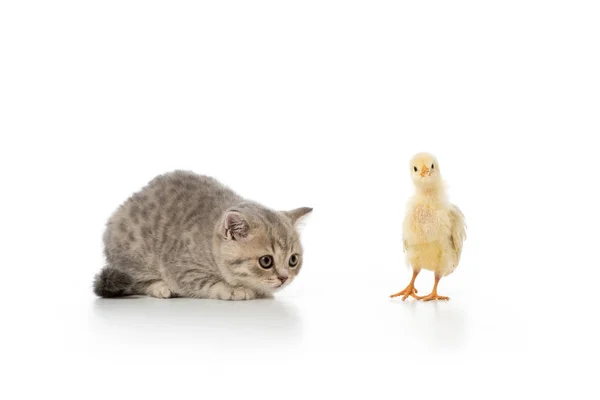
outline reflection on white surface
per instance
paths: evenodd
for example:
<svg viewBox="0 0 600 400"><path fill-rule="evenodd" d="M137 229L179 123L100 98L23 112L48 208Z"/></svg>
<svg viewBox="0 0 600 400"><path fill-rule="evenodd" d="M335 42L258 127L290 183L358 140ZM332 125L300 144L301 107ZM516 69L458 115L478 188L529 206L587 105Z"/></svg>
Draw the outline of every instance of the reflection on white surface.
<svg viewBox="0 0 600 400"><path fill-rule="evenodd" d="M153 346L193 346L198 349L224 350L229 349L292 347L300 343L302 336L302 323L294 304L270 299L240 302L190 299L170 299L166 300L141 297L131 297L120 299L96 299L93 304L91 315L91 329L96 332L92 336L99 336L130 345L140 344L146 346L150 341Z"/></svg>
<svg viewBox="0 0 600 400"><path fill-rule="evenodd" d="M423 341L437 348L454 349L462 347L465 343L466 339L465 315L461 308L455 304L447 302L446 303L434 302L427 304L421 304L411 300L408 304L404 304L405 309L404 312L410 315L412 323L412 328L415 334L420 336Z"/></svg>
<svg viewBox="0 0 600 400"><path fill-rule="evenodd" d="M278 357L283 353L343 353L352 352L412 354L422 356L429 354L451 354L462 355L486 352L524 351L527 347L527 328L523 320L505 306L491 301L469 301L467 292L447 302L425 302L392 300L383 295L377 296L374 292L365 298L305 297L287 297L283 293L276 299L236 302L190 299L174 299L162 300L150 298L93 299L86 337L88 350L104 353L117 352L117 348L143 352L149 349L162 349L170 353L207 357L229 351L246 353L257 352L264 356Z"/></svg>

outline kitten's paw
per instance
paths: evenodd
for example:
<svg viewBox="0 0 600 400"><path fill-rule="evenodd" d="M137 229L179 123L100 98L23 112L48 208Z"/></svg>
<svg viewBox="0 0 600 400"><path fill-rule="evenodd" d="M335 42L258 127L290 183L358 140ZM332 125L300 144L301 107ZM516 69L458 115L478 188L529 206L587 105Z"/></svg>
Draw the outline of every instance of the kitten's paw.
<svg viewBox="0 0 600 400"><path fill-rule="evenodd" d="M243 287L232 287L226 283L220 282L212 286L209 294L210 298L224 300L232 300L236 301L241 300L248 300L252 299L256 297L255 293L251 290Z"/></svg>
<svg viewBox="0 0 600 400"><path fill-rule="evenodd" d="M246 288L241 287L237 287L233 289L233 295L231 299L232 300L250 300L256 298L256 294L251 290Z"/></svg>
<svg viewBox="0 0 600 400"><path fill-rule="evenodd" d="M162 281L161 281L154 283L148 287L147 292L148 295L156 298L167 299L165 298L170 298L172 294L171 291L166 283Z"/></svg>
<svg viewBox="0 0 600 400"><path fill-rule="evenodd" d="M223 282L218 282L209 289L208 297L212 299L225 300L231 300L233 296L233 290L230 286Z"/></svg>

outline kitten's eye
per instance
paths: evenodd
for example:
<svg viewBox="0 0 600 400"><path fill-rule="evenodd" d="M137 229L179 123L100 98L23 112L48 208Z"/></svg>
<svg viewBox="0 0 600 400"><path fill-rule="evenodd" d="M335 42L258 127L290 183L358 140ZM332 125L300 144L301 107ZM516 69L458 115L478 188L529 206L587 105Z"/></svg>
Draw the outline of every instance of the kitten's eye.
<svg viewBox="0 0 600 400"><path fill-rule="evenodd" d="M415 172L417 172L417 167L415 166L413 167Z"/></svg>
<svg viewBox="0 0 600 400"><path fill-rule="evenodd" d="M434 169L434 164L432 164L431 167L431 169Z"/></svg>
<svg viewBox="0 0 600 400"><path fill-rule="evenodd" d="M272 268L273 264L273 260L272 256L268 255L267 256L263 256L259 258L259 263L261 267L265 269L269 269Z"/></svg>
<svg viewBox="0 0 600 400"><path fill-rule="evenodd" d="M299 262L299 256L298 254L294 254L290 257L289 262L289 266L292 267L292 268L297 266Z"/></svg>

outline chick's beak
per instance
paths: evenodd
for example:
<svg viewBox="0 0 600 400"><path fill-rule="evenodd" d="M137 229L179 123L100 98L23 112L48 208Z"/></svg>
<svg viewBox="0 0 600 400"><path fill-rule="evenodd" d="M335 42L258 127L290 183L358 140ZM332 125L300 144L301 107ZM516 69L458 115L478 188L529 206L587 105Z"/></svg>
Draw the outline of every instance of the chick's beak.
<svg viewBox="0 0 600 400"><path fill-rule="evenodd" d="M421 170L420 175L422 177L429 176L431 173L429 169L427 167L423 166Z"/></svg>

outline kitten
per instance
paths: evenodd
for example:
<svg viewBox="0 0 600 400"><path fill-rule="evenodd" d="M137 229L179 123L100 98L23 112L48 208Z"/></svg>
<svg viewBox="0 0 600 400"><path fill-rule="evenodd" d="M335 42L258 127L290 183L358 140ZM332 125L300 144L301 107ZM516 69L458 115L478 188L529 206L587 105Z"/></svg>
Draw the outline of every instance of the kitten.
<svg viewBox="0 0 600 400"><path fill-rule="evenodd" d="M105 255L108 263L94 279L94 292L100 297L115 297L131 295L147 295L159 298L180 297L206 298L228 300L242 300L270 297L273 292L289 284L297 276L302 265L302 248L296 228L297 223L313 209L305 207L283 212L273 211L261 205L244 199L212 178L182 171L175 171L155 178L144 188L121 205L109 219L104 235Z"/></svg>

